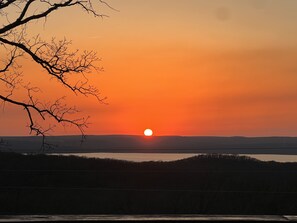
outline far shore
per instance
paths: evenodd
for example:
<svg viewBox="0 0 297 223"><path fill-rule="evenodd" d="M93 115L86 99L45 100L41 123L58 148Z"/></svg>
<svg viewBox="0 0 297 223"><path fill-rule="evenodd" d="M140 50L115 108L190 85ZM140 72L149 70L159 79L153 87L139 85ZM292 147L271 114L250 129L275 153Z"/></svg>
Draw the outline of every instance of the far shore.
<svg viewBox="0 0 297 223"><path fill-rule="evenodd" d="M197 154L201 153L206 154L211 154L215 153L224 154L267 154L290 155L297 155L297 137L225 137L203 136L156 136L152 137L121 135L94 135L90 136L86 136L86 140L81 143L81 136L50 136L46 138L46 142L51 146L42 147L42 137L1 137L0 149L3 151L10 151L24 153L35 153L40 151L50 153L170 153Z"/></svg>

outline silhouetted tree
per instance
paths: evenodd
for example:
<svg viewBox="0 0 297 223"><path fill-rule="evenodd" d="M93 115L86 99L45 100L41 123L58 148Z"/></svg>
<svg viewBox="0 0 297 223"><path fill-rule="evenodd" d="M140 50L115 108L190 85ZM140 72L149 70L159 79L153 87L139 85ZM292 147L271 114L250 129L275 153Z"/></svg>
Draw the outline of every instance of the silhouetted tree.
<svg viewBox="0 0 297 223"><path fill-rule="evenodd" d="M77 108L68 106L63 101L64 97L59 98L51 102L42 102L37 98L35 93L39 90L38 86L33 86L29 83L25 83L22 79L23 74L22 67L18 61L22 57L28 58L43 69L49 75L71 91L76 94L87 96L91 95L97 98L99 102L103 102L104 98L99 97L99 92L97 88L89 83L86 74L94 70L102 69L95 66L94 62L99 60L95 51L85 51L81 53L77 51L70 51L69 48L72 42L65 39L61 40L57 40L53 37L51 41L46 41L39 35L32 36L29 31L28 24L40 20L44 20L54 12L74 7L79 7L84 11L96 17L104 17L105 15L99 13L98 8L104 5L109 6L106 2L99 0L0 0L0 100L2 104L9 103L23 108L28 117L29 123L30 134L34 133L44 137L52 127L45 128L37 122L38 116L44 120L52 118L57 122L63 125L75 125L84 137L84 129L87 124L87 118L71 119L69 115L78 112ZM15 96L16 89L21 89L27 91L27 98L21 99ZM80 75L79 80L74 83L70 81L69 77L74 76Z"/></svg>

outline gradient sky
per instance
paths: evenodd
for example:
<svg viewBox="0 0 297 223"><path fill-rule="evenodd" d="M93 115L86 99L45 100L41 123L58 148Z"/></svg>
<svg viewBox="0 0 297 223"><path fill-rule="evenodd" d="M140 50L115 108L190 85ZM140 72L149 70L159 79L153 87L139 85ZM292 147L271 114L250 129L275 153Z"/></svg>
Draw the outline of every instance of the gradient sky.
<svg viewBox="0 0 297 223"><path fill-rule="evenodd" d="M23 64L26 77L34 83L42 86L45 99L66 94L69 105L74 104L82 111L82 115L90 115L92 119L86 134L141 134L145 128L152 128L156 135L213 135L228 136L241 135L248 136L297 135L297 1L292 0L139 0L107 0L119 12L105 8L101 9L110 18L96 19L76 9L70 9L53 14L46 21L32 24L27 28L30 34L39 33L45 38L67 38L72 40L74 48L97 50L102 60L98 65L103 66L105 71L95 75L89 79L100 88L102 95L107 97L108 105L98 104L94 98L77 97L68 92L53 80L49 81L49 77L33 67L25 60ZM0 112L0 135L28 135L26 113L12 106L7 105ZM78 130L71 128L57 128L53 134L79 134Z"/></svg>

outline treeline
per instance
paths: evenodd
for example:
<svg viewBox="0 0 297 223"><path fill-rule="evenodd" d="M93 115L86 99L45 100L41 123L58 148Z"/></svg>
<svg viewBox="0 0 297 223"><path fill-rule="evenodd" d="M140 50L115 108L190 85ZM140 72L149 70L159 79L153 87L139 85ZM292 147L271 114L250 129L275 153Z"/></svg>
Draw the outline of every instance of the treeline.
<svg viewBox="0 0 297 223"><path fill-rule="evenodd" d="M68 156L24 155L13 153L0 153L0 214L297 214L297 163L263 162L247 157L224 155L203 155L172 162L145 162L141 163L104 159L91 159Z"/></svg>

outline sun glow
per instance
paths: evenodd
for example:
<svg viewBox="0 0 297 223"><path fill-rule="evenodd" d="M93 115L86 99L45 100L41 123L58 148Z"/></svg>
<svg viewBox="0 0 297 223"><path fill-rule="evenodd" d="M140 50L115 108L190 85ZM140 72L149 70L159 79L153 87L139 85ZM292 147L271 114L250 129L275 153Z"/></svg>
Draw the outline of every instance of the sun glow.
<svg viewBox="0 0 297 223"><path fill-rule="evenodd" d="M150 129L145 129L144 131L144 135L147 136L152 136L153 135L153 131Z"/></svg>

